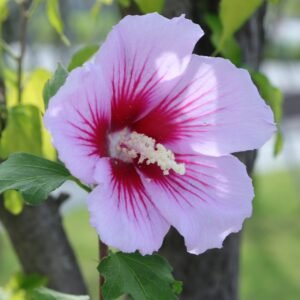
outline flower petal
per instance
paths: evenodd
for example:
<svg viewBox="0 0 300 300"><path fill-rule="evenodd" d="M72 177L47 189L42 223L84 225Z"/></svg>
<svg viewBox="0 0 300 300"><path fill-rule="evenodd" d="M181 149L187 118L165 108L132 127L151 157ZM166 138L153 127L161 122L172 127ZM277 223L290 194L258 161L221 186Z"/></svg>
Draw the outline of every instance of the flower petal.
<svg viewBox="0 0 300 300"><path fill-rule="evenodd" d="M204 34L200 27L182 16L178 18L168 19L156 13L141 16L127 16L120 21L113 29L99 51L96 56L96 61L103 69L113 92L112 101L112 123L113 129L117 130L129 125L141 115L143 115L152 108L160 96L157 92L157 88L158 84L176 78L183 73L189 62L196 41Z"/></svg>
<svg viewBox="0 0 300 300"><path fill-rule="evenodd" d="M216 156L226 155L235 152L258 148L270 138L276 128L274 124L273 113L260 96L247 71L235 67L230 61L220 58L212 58L193 55L190 65L176 87L164 85L162 95L168 95L161 98L159 105L145 117L134 124L133 129L155 138L158 142L163 143L174 151L182 153L192 153L196 151L205 155Z"/></svg>
<svg viewBox="0 0 300 300"><path fill-rule="evenodd" d="M94 64L90 63L81 68L76 69L70 73L65 83L50 101L49 106L44 117L45 125L52 135L53 143L58 151L60 160L64 162L73 175L77 177L84 182L90 184L94 183L93 173L97 162L100 156L104 156L107 152L106 147L106 134L110 120L110 92L104 84L103 77Z"/></svg>
<svg viewBox="0 0 300 300"><path fill-rule="evenodd" d="M210 157L199 155L180 155L178 160L182 162L186 163L186 175L171 174L167 176L158 177L156 173L149 171L146 166L141 169L144 186L152 197L161 214L184 236L187 248L190 253L199 254L211 248L220 248L226 236L241 229L244 219L251 215L251 202L254 195L251 180L248 176L244 165L236 158L232 156L216 157Z"/></svg>
<svg viewBox="0 0 300 300"><path fill-rule="evenodd" d="M88 197L88 206L90 213L92 226L95 227L103 242L124 252L133 252L138 250L143 254L149 254L159 249L162 243L164 237L170 226L160 214L152 201L146 191L135 168L132 164L127 164L120 161L106 159L102 159L98 162L95 174L95 179L99 184Z"/></svg>

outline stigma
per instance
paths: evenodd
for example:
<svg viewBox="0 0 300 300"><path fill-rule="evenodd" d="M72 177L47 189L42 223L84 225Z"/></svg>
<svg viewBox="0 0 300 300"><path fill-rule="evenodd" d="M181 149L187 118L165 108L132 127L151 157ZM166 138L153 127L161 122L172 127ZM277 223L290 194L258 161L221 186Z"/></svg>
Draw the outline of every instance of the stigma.
<svg viewBox="0 0 300 300"><path fill-rule="evenodd" d="M185 164L176 162L174 153L163 145L156 142L156 140L144 134L139 133L135 132L130 132L128 128L123 130L109 135L109 148L110 156L117 158L125 162L133 162L135 159L139 165L145 163L146 165L155 164L161 169L164 175L169 175L171 169L175 172L180 175L185 175Z"/></svg>

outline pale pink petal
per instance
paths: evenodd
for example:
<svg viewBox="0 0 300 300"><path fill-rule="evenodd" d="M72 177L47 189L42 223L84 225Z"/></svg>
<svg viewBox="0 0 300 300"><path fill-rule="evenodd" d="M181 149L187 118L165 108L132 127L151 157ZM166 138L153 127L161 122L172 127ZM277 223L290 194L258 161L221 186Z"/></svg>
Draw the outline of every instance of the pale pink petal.
<svg viewBox="0 0 300 300"><path fill-rule="evenodd" d="M275 130L273 113L260 96L257 89L250 79L249 73L245 70L237 68L229 61L221 58L212 58L193 55L190 65L175 88L166 84L162 88L162 95L168 95L161 98L158 107L133 125L132 129L155 138L158 142L163 143L175 152L190 153L194 151L211 156L218 156L235 152L259 148L263 144L269 139Z"/></svg>
<svg viewBox="0 0 300 300"><path fill-rule="evenodd" d="M104 84L103 76L91 62L83 67L76 69L70 73L65 83L59 90L55 96L51 99L44 118L46 128L50 131L54 145L58 151L60 160L63 161L72 174L84 182L90 184L94 183L93 173L97 162L100 156L107 156L107 150L106 135L110 120L110 92Z"/></svg>
<svg viewBox="0 0 300 300"><path fill-rule="evenodd" d="M232 156L216 157L208 157L200 155L178 155L177 160L186 163L186 175L178 175L173 173L167 176L161 175L145 166L140 168L141 175L145 188L151 196L155 204L158 208L160 212L170 224L174 226L185 239L185 243L190 253L199 254L211 248L220 248L226 236L241 229L244 219L251 215L251 203L254 195L251 180L248 176L244 165L236 158Z"/></svg>
<svg viewBox="0 0 300 300"><path fill-rule="evenodd" d="M143 185L140 178L133 165L114 160L106 159L101 159L98 163L95 175L95 179L99 184L88 197L88 206L90 213L92 226L95 227L102 241L108 245L119 249L124 252L132 252L139 250L143 255L150 254L160 248L164 237L170 226L160 214Z"/></svg>
<svg viewBox="0 0 300 300"><path fill-rule="evenodd" d="M114 130L121 129L125 126L130 126L130 123L143 115L153 107L161 96L158 90L158 86L163 82L176 80L182 74L189 63L194 46L197 40L204 34L200 27L182 16L178 18L168 19L156 13L141 16L127 16L120 21L113 29L100 49L96 56L96 62L104 71L109 85L113 92L112 101L112 125Z"/></svg>

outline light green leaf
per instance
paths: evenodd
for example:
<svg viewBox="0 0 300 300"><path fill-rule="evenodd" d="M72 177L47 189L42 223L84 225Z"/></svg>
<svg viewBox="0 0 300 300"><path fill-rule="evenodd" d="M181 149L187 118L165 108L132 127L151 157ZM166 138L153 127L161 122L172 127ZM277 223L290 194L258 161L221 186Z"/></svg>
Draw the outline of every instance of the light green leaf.
<svg viewBox="0 0 300 300"><path fill-rule="evenodd" d="M70 45L70 43L66 36L65 36L63 32L64 28L60 13L59 5L59 1L57 0L47 0L47 13L48 19L50 23L52 26L60 36L63 42L68 46Z"/></svg>
<svg viewBox="0 0 300 300"><path fill-rule="evenodd" d="M8 4L7 6L8 0L0 0L0 22L1 23L6 20L6 19L8 16ZM0 24L0 28L1 28L1 24Z"/></svg>
<svg viewBox="0 0 300 300"><path fill-rule="evenodd" d="M99 46L97 45L90 45L83 48L78 51L73 55L70 63L68 67L68 70L69 72L75 68L80 66L93 56L99 48Z"/></svg>
<svg viewBox="0 0 300 300"><path fill-rule="evenodd" d="M42 155L42 126L40 113L37 107L30 105L19 105L14 107L13 107L8 110L7 123L6 128L3 130L0 142L0 156L5 159L10 154L14 152L27 152L38 155Z"/></svg>
<svg viewBox="0 0 300 300"><path fill-rule="evenodd" d="M219 14L223 29L218 50L222 48L227 39L231 37L250 17L263 2L263 0L249 0L245 1L237 0L221 0L220 6L220 10Z"/></svg>
<svg viewBox="0 0 300 300"><path fill-rule="evenodd" d="M25 153L17 153L10 155L8 159L0 165L0 193L1 193L7 190L17 190L23 193L25 201L31 204L38 204L47 198L50 192L51 192L57 188L67 180L72 178L68 170L62 165L58 163L50 161L40 157Z"/></svg>
<svg viewBox="0 0 300 300"><path fill-rule="evenodd" d="M283 145L283 138L282 133L280 129L280 126L282 118L282 113L283 97L282 92L278 88L273 86L267 77L263 74L259 72L251 71L251 75L253 80L257 86L262 97L271 108L273 110L275 121L277 125L277 132L275 144L274 149L274 155L278 155L282 149Z"/></svg>
<svg viewBox="0 0 300 300"><path fill-rule="evenodd" d="M168 300L177 299L173 289L178 290L178 285L172 275L172 269L165 259L159 255L143 256L137 253L129 254L118 252L111 254L101 262L98 268L99 272L105 277L105 282L103 286L103 294L105 300L113 300L125 294L129 294L134 300Z"/></svg>
<svg viewBox="0 0 300 300"><path fill-rule="evenodd" d="M63 66L59 64L53 76L50 80L48 80L44 88L43 92L43 96L45 108L47 108L50 98L54 96L62 85L63 85L67 77L68 73L64 68Z"/></svg>
<svg viewBox="0 0 300 300"><path fill-rule="evenodd" d="M18 191L12 190L8 190L3 193L4 200L4 206L11 214L16 215L20 214L22 212L24 205L24 201L22 196Z"/></svg>
<svg viewBox="0 0 300 300"><path fill-rule="evenodd" d="M134 0L138 6L141 11L141 12L146 13L157 12L161 12L164 6L165 0Z"/></svg>
<svg viewBox="0 0 300 300"><path fill-rule="evenodd" d="M222 46L222 48L218 49L222 56L231 60L235 65L240 66L241 64L241 49L233 35L226 40ZM207 14L204 16L204 20L212 32L210 36L212 43L215 46L216 50L219 46L221 41L222 29L222 25L220 20L218 16L216 15L211 14Z"/></svg>
<svg viewBox="0 0 300 300"><path fill-rule="evenodd" d="M43 98L43 89L45 85L45 83L49 80L51 76L51 72L45 69L39 68L37 69L36 69L31 73L29 75L25 80L25 81L22 98L22 103L25 104L30 104L34 105L39 108L39 109L42 113L45 110Z"/></svg>

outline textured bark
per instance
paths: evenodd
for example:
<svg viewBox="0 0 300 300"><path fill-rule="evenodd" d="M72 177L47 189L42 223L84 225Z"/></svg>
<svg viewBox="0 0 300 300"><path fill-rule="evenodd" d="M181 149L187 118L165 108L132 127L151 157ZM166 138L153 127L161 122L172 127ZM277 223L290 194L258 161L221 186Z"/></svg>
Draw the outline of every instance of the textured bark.
<svg viewBox="0 0 300 300"><path fill-rule="evenodd" d="M55 200L50 197L44 204L34 207L26 206L23 211L18 217L11 214L4 208L2 199L0 199L0 219L5 227L24 271L26 274L37 273L48 277L48 286L53 289L66 293L77 294L86 294L87 291L73 251L69 243L63 228L62 221L59 212L59 206L61 201L65 199L62 194L60 198Z"/></svg>
<svg viewBox="0 0 300 300"><path fill-rule="evenodd" d="M223 248L210 250L201 255L197 256L186 253L182 237L173 229L168 235L163 247L159 252L167 258L173 267L176 278L183 281L183 291L181 299L188 300L235 300L239 299L239 258L241 233L232 234L225 240ZM204 13L211 12L215 13L218 7L219 1L214 0L202 1L192 0L188 1L172 0L167 0L167 5L164 12L168 17L177 16L183 13L192 18L194 22L198 23L205 29L206 34L197 45L195 51L198 54L211 55L214 50L209 40L209 30L202 21ZM263 42L263 19L265 11L264 5L243 27L237 35L238 40L242 49L243 57L243 62L255 69L259 66L261 58ZM249 173L251 173L254 163L256 154L255 150L237 154L237 155L246 165Z"/></svg>

